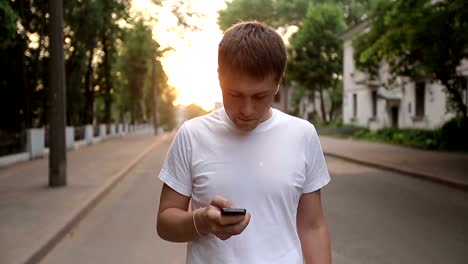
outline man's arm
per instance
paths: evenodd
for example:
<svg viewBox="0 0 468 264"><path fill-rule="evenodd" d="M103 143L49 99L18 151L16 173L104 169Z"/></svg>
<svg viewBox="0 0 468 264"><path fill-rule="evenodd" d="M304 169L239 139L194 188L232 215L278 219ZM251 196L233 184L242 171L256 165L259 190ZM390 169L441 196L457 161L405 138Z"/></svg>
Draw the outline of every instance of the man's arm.
<svg viewBox="0 0 468 264"><path fill-rule="evenodd" d="M232 203L226 199L218 196L214 198L210 205L199 210L188 212L190 197L185 196L180 194L165 184L164 183L161 193L160 201L157 220L157 230L158 234L162 239L174 242L188 242L199 238L194 224L194 220L200 233L204 235L209 234L213 234L224 241L232 236L240 234L248 224L250 220L250 212L243 216L221 216L220 208L227 207L235 207Z"/></svg>
<svg viewBox="0 0 468 264"><path fill-rule="evenodd" d="M331 264L331 253L330 242L327 224L323 213L320 190L314 192L302 194L299 202L297 216L297 228L301 243L304 258L306 264Z"/></svg>
<svg viewBox="0 0 468 264"><path fill-rule="evenodd" d="M193 225L192 213L187 211L189 204L191 198L180 194L166 185L164 183L161 193L157 221L157 232L160 237L166 240L174 242L186 242L194 240L198 237Z"/></svg>

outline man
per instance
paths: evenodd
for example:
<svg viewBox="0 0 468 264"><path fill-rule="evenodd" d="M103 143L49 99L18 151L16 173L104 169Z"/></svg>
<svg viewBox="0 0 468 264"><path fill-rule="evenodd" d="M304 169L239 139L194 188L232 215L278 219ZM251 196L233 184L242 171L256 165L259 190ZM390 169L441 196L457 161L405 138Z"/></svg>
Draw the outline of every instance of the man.
<svg viewBox="0 0 468 264"><path fill-rule="evenodd" d="M286 63L286 51L282 39L274 30L259 22L242 22L228 29L219 45L218 56L218 74L223 96L224 107L210 114L187 121L180 128L172 144L159 177L164 183L162 190L158 214L157 229L161 238L175 242L190 242L187 251L187 263L205 264L210 263L253 263L257 264L288 263L331 263L329 235L321 204L320 189L330 181L327 167L315 128L307 121L293 117L270 107L278 92ZM239 216L221 216L221 208L246 207L247 214Z"/></svg>

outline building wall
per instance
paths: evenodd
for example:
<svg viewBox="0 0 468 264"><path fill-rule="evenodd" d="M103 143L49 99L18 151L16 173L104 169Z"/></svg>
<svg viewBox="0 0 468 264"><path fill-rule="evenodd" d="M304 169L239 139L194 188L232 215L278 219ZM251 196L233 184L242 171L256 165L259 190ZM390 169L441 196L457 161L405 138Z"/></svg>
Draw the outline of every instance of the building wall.
<svg viewBox="0 0 468 264"><path fill-rule="evenodd" d="M376 88L379 95L377 101L377 114L376 118L372 118L372 88L367 84L362 82L368 78L365 74L356 70L353 55L352 39L345 39L344 44L343 79L344 83L343 100L343 123L350 124L358 126L367 127L374 130L392 126L392 107L398 107L398 127L405 128L436 129L455 115L446 112L446 97L443 86L439 83L426 82L424 94L424 117L415 119L416 107L415 83L408 81L401 81L398 86L390 90L378 84ZM388 65L382 64L379 73L379 78L381 82L385 82L389 76ZM353 116L353 94L357 94L357 113L356 117ZM464 61L460 68L460 73L467 69L468 62Z"/></svg>
<svg viewBox="0 0 468 264"><path fill-rule="evenodd" d="M402 119L400 127L405 128L435 129L439 127L455 115L451 113L446 113L446 96L444 90L445 88L439 83L426 82L425 90L424 115L423 119L418 119L415 117L416 111L416 101L415 82L410 82L403 85L402 92L403 94L401 103L402 111Z"/></svg>

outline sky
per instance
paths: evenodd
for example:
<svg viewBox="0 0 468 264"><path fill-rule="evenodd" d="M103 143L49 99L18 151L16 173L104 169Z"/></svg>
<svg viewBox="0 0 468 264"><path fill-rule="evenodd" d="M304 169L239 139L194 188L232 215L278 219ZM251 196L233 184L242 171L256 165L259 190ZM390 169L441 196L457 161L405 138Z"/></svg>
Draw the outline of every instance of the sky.
<svg viewBox="0 0 468 264"><path fill-rule="evenodd" d="M171 7L174 0L166 0L164 7L157 7L151 4L151 0L133 0L133 12L139 11L144 15L156 14L157 21L153 26L153 37L163 47L171 47L174 49L165 53L161 61L169 80L169 84L177 89L178 93L178 97L175 103L183 105L194 103L202 107L206 110L213 109L215 102L221 102L222 98L217 75L217 51L218 45L222 37L222 33L217 24L217 11L225 7L224 0L195 0L183 1L191 3L193 12L201 14L201 17L192 21L198 25L198 30L186 30L182 32L180 27L177 27L177 20L171 13Z"/></svg>

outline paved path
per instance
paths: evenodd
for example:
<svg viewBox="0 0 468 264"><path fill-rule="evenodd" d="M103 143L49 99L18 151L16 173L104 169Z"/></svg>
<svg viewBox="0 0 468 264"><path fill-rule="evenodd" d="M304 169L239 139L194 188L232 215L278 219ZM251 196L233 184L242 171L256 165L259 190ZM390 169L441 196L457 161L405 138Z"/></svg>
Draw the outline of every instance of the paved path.
<svg viewBox="0 0 468 264"><path fill-rule="evenodd" d="M35 262L48 248L85 212L90 209L95 202L99 200L109 187L114 183L146 153L158 143L169 138L157 138L151 134L143 134L111 139L91 146L68 152L68 186L64 188L48 188L48 158L17 164L0 170L0 242L1 247L0 264Z"/></svg>
<svg viewBox="0 0 468 264"><path fill-rule="evenodd" d="M128 174L104 200L77 226L71 230L70 234L65 237L60 243L41 263L52 264L113 263L129 263L148 264L152 263L171 264L185 264L186 254L186 243L169 243L159 238L156 231L156 212L159 205L159 197L162 184L157 177L170 143L165 143L154 149L136 166Z"/></svg>
<svg viewBox="0 0 468 264"><path fill-rule="evenodd" d="M420 177L468 190L468 154L460 154L443 152L427 151L387 144L347 139L343 139L321 136L321 142L325 153L331 156L337 157L367 165L370 165L403 173L413 176Z"/></svg>

